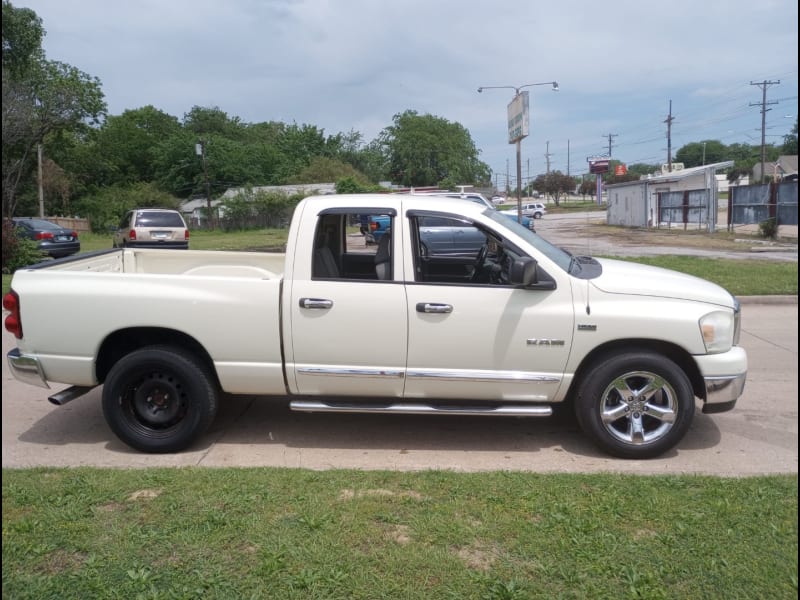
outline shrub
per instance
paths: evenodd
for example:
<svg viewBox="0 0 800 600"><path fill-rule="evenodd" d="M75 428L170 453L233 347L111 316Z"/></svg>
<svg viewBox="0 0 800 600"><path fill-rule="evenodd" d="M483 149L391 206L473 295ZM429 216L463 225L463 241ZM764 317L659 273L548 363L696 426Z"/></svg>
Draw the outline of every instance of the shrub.
<svg viewBox="0 0 800 600"><path fill-rule="evenodd" d="M774 218L769 218L759 223L759 229L760 235L764 238L769 239L773 239L777 238L778 230L777 220Z"/></svg>
<svg viewBox="0 0 800 600"><path fill-rule="evenodd" d="M156 207L170 209L179 209L180 200L170 194L160 190L153 184L141 182L130 185L107 187L91 195L83 197L75 203L76 210L90 221L92 232L97 233L105 233L117 226L120 220L128 210L136 208Z"/></svg>
<svg viewBox="0 0 800 600"><path fill-rule="evenodd" d="M36 243L32 240L21 238L17 236L13 222L10 220L4 220L2 228L2 274L11 274L19 268L42 261L46 256L39 250Z"/></svg>
<svg viewBox="0 0 800 600"><path fill-rule="evenodd" d="M387 190L379 185L366 183L366 184L362 183L353 177L345 177L338 180L335 185L336 194L350 194L361 193L386 192Z"/></svg>

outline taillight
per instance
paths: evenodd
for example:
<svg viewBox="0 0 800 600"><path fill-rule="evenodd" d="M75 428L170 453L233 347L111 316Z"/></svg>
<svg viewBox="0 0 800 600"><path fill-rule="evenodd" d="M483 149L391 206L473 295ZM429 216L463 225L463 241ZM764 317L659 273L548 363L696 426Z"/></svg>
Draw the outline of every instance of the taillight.
<svg viewBox="0 0 800 600"><path fill-rule="evenodd" d="M3 296L3 308L9 312L4 323L6 330L15 335L17 339L22 339L22 330L19 306L19 299L17 294L12 290Z"/></svg>
<svg viewBox="0 0 800 600"><path fill-rule="evenodd" d="M49 232L37 232L34 239L38 240L53 239L54 237L53 233Z"/></svg>
<svg viewBox="0 0 800 600"><path fill-rule="evenodd" d="M131 240L135 240L137 239L136 232L134 229L131 229L129 233L129 239Z"/></svg>
<svg viewBox="0 0 800 600"><path fill-rule="evenodd" d="M71 233L74 239L78 239L78 232L75 230L74 229Z"/></svg>
<svg viewBox="0 0 800 600"><path fill-rule="evenodd" d="M185 229L184 238L184 239L188 241L189 239L190 234L188 229Z"/></svg>

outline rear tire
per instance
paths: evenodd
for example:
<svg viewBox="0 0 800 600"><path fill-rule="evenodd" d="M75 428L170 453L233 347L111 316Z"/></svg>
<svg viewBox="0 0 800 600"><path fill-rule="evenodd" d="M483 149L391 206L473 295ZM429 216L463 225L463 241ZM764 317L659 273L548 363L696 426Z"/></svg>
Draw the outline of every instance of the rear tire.
<svg viewBox="0 0 800 600"><path fill-rule="evenodd" d="M164 453L177 452L186 448L205 432L213 421L217 412L219 391L216 382L208 368L193 355L177 348L165 346L151 346L130 353L113 366L104 384L102 399L104 416L110 428L125 443L135 449L149 453Z"/></svg>
<svg viewBox="0 0 800 600"><path fill-rule="evenodd" d="M626 351L610 356L592 366L584 376L578 388L575 404L576 417L585 434L605 452L621 458L646 459L655 457L674 447L684 436L691 424L695 410L694 394L687 376L675 363L661 355L646 351Z"/></svg>

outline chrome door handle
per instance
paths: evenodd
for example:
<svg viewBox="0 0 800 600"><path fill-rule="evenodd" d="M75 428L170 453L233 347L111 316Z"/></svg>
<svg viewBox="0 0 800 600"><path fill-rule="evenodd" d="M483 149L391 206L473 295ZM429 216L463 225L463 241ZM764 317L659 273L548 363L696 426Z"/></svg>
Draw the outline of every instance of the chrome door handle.
<svg viewBox="0 0 800 600"><path fill-rule="evenodd" d="M301 298L298 305L302 308L311 309L330 309L333 305L333 301L331 300L316 298Z"/></svg>
<svg viewBox="0 0 800 600"><path fill-rule="evenodd" d="M450 304L431 303L421 302L416 304L416 311L422 313L430 313L441 314L452 313L453 308Z"/></svg>

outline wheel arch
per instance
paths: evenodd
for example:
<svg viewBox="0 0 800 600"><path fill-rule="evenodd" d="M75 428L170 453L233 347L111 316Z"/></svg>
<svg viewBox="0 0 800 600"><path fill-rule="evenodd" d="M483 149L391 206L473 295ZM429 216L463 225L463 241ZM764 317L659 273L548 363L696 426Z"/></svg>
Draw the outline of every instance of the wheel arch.
<svg viewBox="0 0 800 600"><path fill-rule="evenodd" d="M704 379L692 355L683 348L673 343L657 340L633 338L609 341L593 349L581 362L575 373L566 397L568 400L572 401L576 392L587 372L596 364L607 359L609 355L624 352L652 352L663 356L671 360L685 373L689 380L695 396L705 400L706 394Z"/></svg>
<svg viewBox="0 0 800 600"><path fill-rule="evenodd" d="M118 330L107 336L103 341L98 351L95 366L96 376L99 382L104 382L109 372L116 362L132 352L148 346L174 346L192 354L199 359L213 376L218 387L219 381L212 358L200 342L191 336L183 332L167 328L153 327L139 327Z"/></svg>

